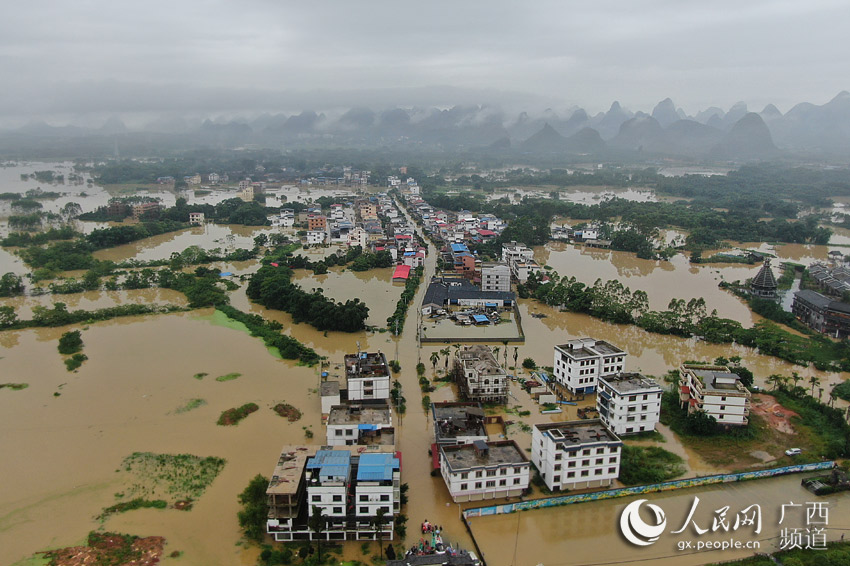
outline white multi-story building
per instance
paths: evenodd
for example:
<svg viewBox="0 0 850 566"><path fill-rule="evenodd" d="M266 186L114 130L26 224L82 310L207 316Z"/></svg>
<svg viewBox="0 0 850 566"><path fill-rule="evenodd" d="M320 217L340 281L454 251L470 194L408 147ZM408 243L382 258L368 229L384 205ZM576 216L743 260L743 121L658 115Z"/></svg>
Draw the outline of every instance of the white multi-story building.
<svg viewBox="0 0 850 566"><path fill-rule="evenodd" d="M540 271L541 267L533 258L533 250L523 244L512 241L508 244L502 244L502 261L506 263L509 267L512 275L521 283L527 282L529 276Z"/></svg>
<svg viewBox="0 0 850 566"><path fill-rule="evenodd" d="M379 509L383 509L385 516L381 539L392 540L395 515L400 511L400 455L390 447L371 446L358 448L355 452L346 447L319 450L314 446L286 446L282 452L267 490L269 509L267 531L279 541L312 540L318 535L309 525L309 518L314 515L314 506L328 519L321 535L324 540L374 540L380 537L374 522Z"/></svg>
<svg viewBox="0 0 850 566"><path fill-rule="evenodd" d="M368 232L361 227L357 227L349 231L348 238L348 245L352 247L356 246L360 246L364 249L367 247L369 239Z"/></svg>
<svg viewBox="0 0 850 566"><path fill-rule="evenodd" d="M385 453L378 454L364 454L360 456L357 463L356 486L354 492L356 509L355 513L360 521L368 520L376 516L379 509L383 508L391 531L393 515L398 513L401 507L400 494L400 461L393 454Z"/></svg>
<svg viewBox="0 0 850 566"><path fill-rule="evenodd" d="M507 401L508 386L506 373L494 356L490 347L482 344L477 344L470 346L464 346L456 352L454 363L455 378L463 395L467 400L474 401L503 403Z"/></svg>
<svg viewBox="0 0 850 566"><path fill-rule="evenodd" d="M565 388L572 394L585 394L592 393L596 390L598 377L622 372L626 355L624 351L604 341L591 338L583 338L570 341L564 344L555 346L554 359L554 374L556 382Z"/></svg>
<svg viewBox="0 0 850 566"><path fill-rule="evenodd" d="M680 367L680 401L682 405L687 404L688 412L703 411L716 419L718 424L740 426L748 424L751 394L741 382L739 376L729 370L726 366L683 364Z"/></svg>
<svg viewBox="0 0 850 566"><path fill-rule="evenodd" d="M292 228L295 224L295 215L293 209L282 209L279 215L275 215L268 217L273 227Z"/></svg>
<svg viewBox="0 0 850 566"><path fill-rule="evenodd" d="M481 291L503 291L510 292L511 288L511 271L507 264L503 263L483 263L481 267Z"/></svg>
<svg viewBox="0 0 850 566"><path fill-rule="evenodd" d="M203 225L205 221L205 214L202 212L189 212L189 223L195 225Z"/></svg>
<svg viewBox="0 0 850 566"><path fill-rule="evenodd" d="M349 401L386 401L390 396L390 372L385 355L380 352L374 353L367 353L349 354L344 357L348 397Z"/></svg>
<svg viewBox="0 0 850 566"><path fill-rule="evenodd" d="M351 453L346 450L319 450L314 457L309 459L306 464L307 482L307 516L312 517L315 508L319 508L329 521L329 526L333 527L344 521L346 514L347 496L349 489L351 477Z"/></svg>
<svg viewBox="0 0 850 566"><path fill-rule="evenodd" d="M617 435L607 429L600 419L591 419L534 425L532 436L532 460L549 490L556 491L567 489L602 487L610 486L619 474L621 449L622 443Z"/></svg>
<svg viewBox="0 0 850 566"><path fill-rule="evenodd" d="M306 239L308 244L322 244L325 242L327 235L326 231L322 230L311 230L307 232Z"/></svg>
<svg viewBox="0 0 850 566"><path fill-rule="evenodd" d="M637 373L620 373L613 375L599 377L596 404L601 420L608 428L618 435L624 435L654 430L660 417L662 389L656 382Z"/></svg>
<svg viewBox="0 0 850 566"><path fill-rule="evenodd" d="M530 480L530 464L522 449L512 440L489 442L479 440L471 444L439 446L441 473L454 502L463 502L519 496L528 488Z"/></svg>
<svg viewBox="0 0 850 566"><path fill-rule="evenodd" d="M364 406L359 405L338 405L330 408L327 424L326 445L331 446L382 444L394 445L394 431L392 427L392 414L388 405L368 405Z"/></svg>
<svg viewBox="0 0 850 566"><path fill-rule="evenodd" d="M523 244L513 241L502 245L502 261L510 266L514 261L533 260L533 250Z"/></svg>
<svg viewBox="0 0 850 566"><path fill-rule="evenodd" d="M511 273L516 280L521 283L525 283L531 275L535 274L541 271L540 265L535 260L516 260L511 263Z"/></svg>

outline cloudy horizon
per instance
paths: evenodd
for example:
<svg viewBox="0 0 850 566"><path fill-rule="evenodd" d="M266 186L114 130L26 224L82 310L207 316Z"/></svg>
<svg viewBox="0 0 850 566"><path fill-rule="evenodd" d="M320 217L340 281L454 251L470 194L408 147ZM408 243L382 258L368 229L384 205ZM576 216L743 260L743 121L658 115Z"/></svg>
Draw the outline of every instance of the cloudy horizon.
<svg viewBox="0 0 850 566"><path fill-rule="evenodd" d="M784 113L799 102L823 104L850 87L850 53L841 49L850 15L849 3L832 0L801 2L758 0L744 4L723 0L711 4L663 0L560 3L549 1L520 6L509 2L434 2L409 6L384 0L365 3L330 1L311 6L255 0L240 3L152 2L127 5L94 0L81 4L18 4L7 10L0 27L0 73L5 88L0 93L0 123L8 125L39 119L72 123L113 115L128 117L181 115L238 116L361 107L378 111L392 107L490 105L512 112L552 109L562 114L578 106L592 114L607 110L615 99L630 110L647 112L668 96L690 115L715 105L726 110L741 100L756 112L772 102Z"/></svg>

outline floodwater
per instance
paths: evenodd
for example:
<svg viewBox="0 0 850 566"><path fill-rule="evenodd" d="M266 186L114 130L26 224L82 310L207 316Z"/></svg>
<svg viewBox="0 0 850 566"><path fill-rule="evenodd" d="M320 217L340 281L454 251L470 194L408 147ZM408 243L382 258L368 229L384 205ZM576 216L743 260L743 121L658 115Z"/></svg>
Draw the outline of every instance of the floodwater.
<svg viewBox="0 0 850 566"><path fill-rule="evenodd" d="M784 528L802 528L805 543L807 503L815 500L827 504L826 538L831 541L838 540L843 532L850 528L850 500L846 493L816 498L800 486L800 474L783 477L715 486L703 487L502 515L470 519L470 526L489 566L544 564L548 566L605 565L631 562L683 566L730 560L751 555L755 550L678 550L679 541L722 541L733 538L742 542L759 541L761 553L779 550L780 530ZM667 528L656 543L643 547L632 546L619 533L620 515L627 504L639 499L646 499L665 511ZM752 504L761 505L762 530L756 535L752 526L732 530L737 514ZM696 496L700 498L693 519L700 528L710 530L701 536L690 526L680 534L671 534L683 526ZM730 532L711 532L714 511L729 506L726 516ZM782 506L792 502L802 507L787 507L783 524L779 525Z"/></svg>
<svg viewBox="0 0 850 566"><path fill-rule="evenodd" d="M282 444L323 443L318 396L319 368L305 368L271 355L261 341L238 329L214 323L209 309L189 313L123 318L85 326L83 332L85 362L77 372L67 373L55 346L65 328L0 332L0 374L2 381L30 383L24 391L0 390L0 473L6 489L0 490L0 541L4 562L12 563L40 550L75 544L100 525L94 517L123 489L116 471L122 459L136 450L226 457L228 464L191 511L139 510L109 517L104 528L140 535L162 535L169 541L166 551L183 550L182 563L192 565L255 564L257 547L240 545L237 496L255 474L270 474ZM415 365L421 361L433 378L430 354L450 346L443 344L417 346L416 313L427 287L421 285L400 338L388 332L322 333L306 324L293 324L290 316L249 302L242 287L230 294L234 307L282 322L284 330L336 364L358 347L399 359L407 413L396 419L398 447L403 453L403 481L410 484L407 545L418 541L417 525L424 519L443 526L446 538L468 548L471 544L441 478L430 476L431 415L421 405ZM584 315L560 312L527 299L519 302L527 342L516 347L518 361L530 356L541 365L551 364L553 344L588 335L609 341L629 352L626 369L659 376L685 360L740 355L761 384L771 373L820 375L825 387L848 377L797 367L739 346L706 344L695 340L649 334L639 328L605 323ZM633 289L646 289L653 308L664 308L671 297L705 296L709 308L748 324L754 320L741 302L716 287L721 275L728 280L749 277L759 266L690 266L686 261L652 262L615 252L591 253L555 242L536 250L539 259L566 275L574 274L585 282L616 277ZM520 560L524 565L584 559L591 548L596 562L618 560L621 550L614 523L624 500L522 514ZM370 306L370 322L380 326L394 308L402 287L391 282L389 269L357 273L335 269L325 276L296 271L297 280L307 289L319 284L327 295L341 301L358 296ZM147 239L104 254L113 259L158 259L195 243L209 249L228 233L249 242L256 230L212 227ZM184 304L169 290L11 298L21 314L35 306L59 300L76 309L139 301ZM491 565L512 563L518 514L483 528L472 523ZM774 502L789 496L799 477L713 488L730 500ZM530 397L512 382L510 405L531 411L530 418L507 414L505 419L533 423L576 419L576 407L565 406L561 414L540 414ZM235 427L215 426L220 411L252 401L262 408ZM303 410L304 418L293 424L277 416L268 408L284 400ZM659 495L670 518L678 518L691 493ZM180 415L174 411L192 397L206 399L207 405ZM512 424L507 435L528 448L531 435ZM454 399L454 388L443 384L431 395L434 400ZM251 273L259 263L254 261L227 266L237 275ZM713 471L686 452L689 467L695 474ZM243 374L234 381L216 382L214 377L234 372ZM573 537L603 544L563 546ZM426 261L426 282L434 270L434 249ZM346 556L359 558L358 543L348 546ZM510 346L507 366L514 365L514 345ZM309 254L325 255L329 249L310 249ZM199 371L210 374L201 381L192 378ZM303 427L309 427L316 436L307 440ZM546 314L547 318L531 318L532 311ZM704 562L721 559L707 553ZM564 512L563 521L548 514ZM536 559L534 551L551 553ZM445 367L442 355L436 368Z"/></svg>
<svg viewBox="0 0 850 566"><path fill-rule="evenodd" d="M558 193L558 199L568 202L592 205L614 198L638 202L655 202L659 200L652 190L630 188L590 187L585 190L578 188L569 188L558 190L553 187L554 191ZM519 201L523 198L552 198L549 191L534 189L514 188L507 191L499 191L487 196L488 202L504 198Z"/></svg>
<svg viewBox="0 0 850 566"><path fill-rule="evenodd" d="M640 290L647 292L651 310L665 310L672 298L688 299L704 297L710 311L716 308L719 316L736 320L747 326L756 321L755 315L734 295L718 287L721 281L743 280L754 276L761 265L724 264L720 265L693 265L685 255L677 254L668 261L639 259L632 253L587 247L561 242L551 242L535 249L535 259L542 265L547 265L564 277L575 277L581 282L591 286L598 279L604 281L616 279L633 291Z"/></svg>

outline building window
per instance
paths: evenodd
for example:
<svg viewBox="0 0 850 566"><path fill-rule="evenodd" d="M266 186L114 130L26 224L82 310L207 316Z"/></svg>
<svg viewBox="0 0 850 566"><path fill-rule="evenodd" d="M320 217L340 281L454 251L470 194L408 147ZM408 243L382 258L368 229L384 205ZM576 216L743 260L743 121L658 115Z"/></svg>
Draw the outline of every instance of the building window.
<svg viewBox="0 0 850 566"><path fill-rule="evenodd" d="M487 477L492 477L496 475L496 470L487 470L486 473Z"/></svg>
<svg viewBox="0 0 850 566"><path fill-rule="evenodd" d="M616 473L616 468L614 467L610 467L608 470L609 473L612 474Z"/></svg>
<svg viewBox="0 0 850 566"><path fill-rule="evenodd" d="M590 460L582 460L581 465L584 466L589 466L590 464Z"/></svg>
<svg viewBox="0 0 850 566"><path fill-rule="evenodd" d="M481 478L482 476L482 472L480 471L476 471L475 473L475 477L477 478Z"/></svg>
<svg viewBox="0 0 850 566"><path fill-rule="evenodd" d="M604 452L604 448L597 448L596 450L596 454L602 454Z"/></svg>
<svg viewBox="0 0 850 566"><path fill-rule="evenodd" d="M576 463L575 461L570 461L567 463L567 467L570 468L571 468L575 467Z"/></svg>
<svg viewBox="0 0 850 566"><path fill-rule="evenodd" d="M515 485L519 485L521 482L521 478L514 478L513 483Z"/></svg>
<svg viewBox="0 0 850 566"><path fill-rule="evenodd" d="M567 473L567 478L574 478L575 476L575 472L573 471Z"/></svg>
<svg viewBox="0 0 850 566"><path fill-rule="evenodd" d="M321 502L321 496L319 495L314 495L311 497L311 501L314 502Z"/></svg>
<svg viewBox="0 0 850 566"><path fill-rule="evenodd" d="M502 479L498 481L500 486L505 486L507 485L507 481L505 479Z"/></svg>
<svg viewBox="0 0 850 566"><path fill-rule="evenodd" d="M482 487L482 482L475 482L475 488L477 489L481 489Z"/></svg>
<svg viewBox="0 0 850 566"><path fill-rule="evenodd" d="M522 472L522 468L518 467L515 467L513 472L518 474Z"/></svg>
<svg viewBox="0 0 850 566"><path fill-rule="evenodd" d="M365 507L361 506L360 509L360 513L363 514L368 514L368 507Z"/></svg>
<svg viewBox="0 0 850 566"><path fill-rule="evenodd" d="M602 464L603 462L603 458L598 458L595 460L595 464Z"/></svg>
<svg viewBox="0 0 850 566"><path fill-rule="evenodd" d="M503 468L499 470L500 475L507 475L507 471L509 471L505 468Z"/></svg>
<svg viewBox="0 0 850 566"><path fill-rule="evenodd" d="M466 483L461 483L459 488L461 491L466 490L467 490L468 486L468 484Z"/></svg>
<svg viewBox="0 0 850 566"><path fill-rule="evenodd" d="M604 472L602 468L596 468L594 472L595 475L602 475Z"/></svg>
<svg viewBox="0 0 850 566"><path fill-rule="evenodd" d="M464 472L460 474L461 479L467 479L468 477L468 472Z"/></svg>
<svg viewBox="0 0 850 566"><path fill-rule="evenodd" d="M343 430L341 429L336 429L335 431L335 435L338 436L342 436L343 434Z"/></svg>
<svg viewBox="0 0 850 566"><path fill-rule="evenodd" d="M392 512L391 508L387 506L383 506L382 508L387 514L391 514Z"/></svg>
<svg viewBox="0 0 850 566"><path fill-rule="evenodd" d="M589 471L587 470L582 470L580 474L582 478L583 477L587 477L589 475Z"/></svg>
<svg viewBox="0 0 850 566"><path fill-rule="evenodd" d="M373 387L373 381L364 381L363 384L363 386L369 388Z"/></svg>
<svg viewBox="0 0 850 566"><path fill-rule="evenodd" d="M554 466L554 470L556 471L560 471L561 469L561 464L557 464Z"/></svg>
<svg viewBox="0 0 850 566"><path fill-rule="evenodd" d="M342 500L342 496L340 495L333 495L332 500L334 502L341 502Z"/></svg>
<svg viewBox="0 0 850 566"><path fill-rule="evenodd" d="M383 502L387 502L391 499L390 498L388 494L384 494L380 495L380 501Z"/></svg>
<svg viewBox="0 0 850 566"><path fill-rule="evenodd" d="M332 513L337 514L341 514L342 512L342 507L333 507L332 509Z"/></svg>
<svg viewBox="0 0 850 566"><path fill-rule="evenodd" d="M609 459L609 463L615 463L617 460L617 458L615 457L610 457Z"/></svg>

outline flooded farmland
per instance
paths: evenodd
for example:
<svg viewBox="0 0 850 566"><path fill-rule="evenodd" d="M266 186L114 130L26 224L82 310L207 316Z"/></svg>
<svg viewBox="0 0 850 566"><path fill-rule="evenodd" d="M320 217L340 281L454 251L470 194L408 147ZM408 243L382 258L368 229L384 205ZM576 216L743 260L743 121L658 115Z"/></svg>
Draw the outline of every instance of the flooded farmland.
<svg viewBox="0 0 850 566"><path fill-rule="evenodd" d="M162 535L168 540L165 554L182 550L181 564L206 565L256 564L257 547L242 544L236 518L238 494L257 473L269 476L283 444L324 443L317 392L320 368L303 367L272 355L260 340L207 309L183 313L128 318L64 328L0 331L0 374L3 382L28 383L21 391L0 390L0 451L0 473L6 489L0 490L0 562L12 564L42 550L79 543L89 531L101 528L140 535ZM244 283L229 295L233 307L283 323L284 331L328 358L330 374L338 374L343 355L357 350L382 351L401 360L400 378L408 404L405 416L394 415L398 445L403 454L402 480L410 485L407 546L419 540L416 526L424 519L443 526L445 538L468 548L472 545L441 477L430 476L432 433L429 413L421 406L415 365L421 361L432 378L431 354L450 344L417 345L416 312L426 289L421 285L400 338L379 330L356 333L320 332L305 323L294 324L290 315L249 302ZM650 334L637 327L609 324L581 314L563 313L530 300L519 301L526 341L516 347L519 361L529 356L542 366L551 364L553 345L586 335L610 341L627 351L626 369L660 376L684 360L739 355L761 384L771 373L818 375L826 386L849 377L795 366L740 346L707 344L698 340ZM616 534L616 520L627 499L475 520L471 524L489 565L606 563L644 555L623 553L625 544ZM749 325L757 320L737 298L717 287L718 282L752 277L759 265L690 265L683 255L666 262L639 260L632 255L551 243L536 250L538 261L586 283L618 277L628 287L647 291L652 309L665 308L671 298L705 297L709 309ZM123 488L118 470L124 457L140 451L222 457L228 464L190 511L144 509L113 515L101 523L96 517ZM294 280L307 290L317 287L339 302L358 297L371 308L367 324L384 327L402 289L391 281L390 268L357 273L335 268L324 276L297 269ZM99 259L162 259L193 244L206 248L252 245L253 237L269 228L211 226L158 236L98 253ZM648 496L663 506L671 519L681 517L695 492L712 508L735 501L763 501L765 510L799 494L799 477L793 477ZM170 290L149 289L3 299L0 304L14 306L22 319L28 317L34 306L64 301L70 308L90 309L134 302L185 305L185 297ZM87 360L75 373L67 371L57 350L58 337L66 330L81 328ZM525 424L576 419L576 407L568 407L560 414L541 414L528 395L512 382L511 404L533 412ZM261 407L235 428L215 425L221 411L252 401ZM676 563L665 539L644 556L677 564L695 564L721 557L688 555ZM846 496L829 498L835 528L849 528ZM826 257L828 246L780 247L785 257ZM682 453L691 472L701 474L717 471L668 440L670 449ZM300 421L290 423L269 409L283 400L304 412ZM0 250L0 272L27 270L15 256ZM225 265L238 276L255 271L257 260ZM530 445L530 434L513 425L507 433L523 447ZM431 394L434 400L453 400L454 388L444 384ZM359 543L346 547L346 558L361 559ZM206 403L190 411L178 412L192 398ZM313 259L331 252L331 248L305 250ZM426 262L426 281L435 269L435 253ZM238 372L238 378L219 382L215 377Z"/></svg>

